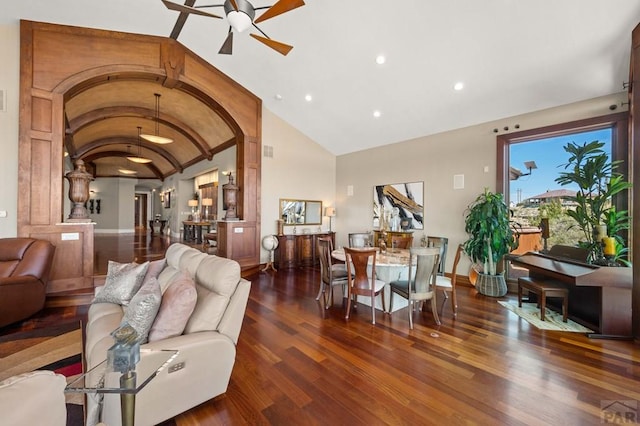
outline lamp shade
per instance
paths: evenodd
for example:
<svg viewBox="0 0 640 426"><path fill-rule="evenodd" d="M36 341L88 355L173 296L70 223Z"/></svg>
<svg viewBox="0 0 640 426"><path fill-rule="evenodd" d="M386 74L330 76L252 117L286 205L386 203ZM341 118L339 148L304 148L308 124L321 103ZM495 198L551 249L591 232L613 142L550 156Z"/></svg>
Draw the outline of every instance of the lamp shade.
<svg viewBox="0 0 640 426"><path fill-rule="evenodd" d="M325 216L332 217L334 217L336 214L336 209L333 207L329 207L325 208Z"/></svg>
<svg viewBox="0 0 640 426"><path fill-rule="evenodd" d="M188 200L188 206L191 207L197 207L198 205L198 200L192 199L190 200Z"/></svg>
<svg viewBox="0 0 640 426"><path fill-rule="evenodd" d="M205 206L212 206L213 204L213 200L210 198L203 198L202 201L202 205Z"/></svg>

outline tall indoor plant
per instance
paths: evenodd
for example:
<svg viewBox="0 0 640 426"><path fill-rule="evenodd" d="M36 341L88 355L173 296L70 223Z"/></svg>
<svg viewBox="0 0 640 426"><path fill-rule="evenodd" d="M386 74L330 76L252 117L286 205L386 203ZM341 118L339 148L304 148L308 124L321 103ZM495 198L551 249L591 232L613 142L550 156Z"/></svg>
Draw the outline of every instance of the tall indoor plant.
<svg viewBox="0 0 640 426"><path fill-rule="evenodd" d="M465 219L465 231L469 234L469 238L464 244L464 249L473 261L484 265L483 273L478 276L476 287L480 293L492 296L503 296L507 291L506 283L503 275L497 272L497 266L504 256L518 246L517 239L511 227L509 210L501 193L493 193L486 188L484 193L480 194L468 207Z"/></svg>
<svg viewBox="0 0 640 426"><path fill-rule="evenodd" d="M585 239L578 243L589 251L589 261L593 263L600 263L604 259L602 249L602 238L606 236L615 238L616 252L616 259L622 261L621 257L626 251L625 242L620 232L629 228L629 219L627 210L617 210L612 201L614 196L627 190L631 187L630 183L624 180L624 176L615 170L622 161L610 161L607 153L602 150L604 143L596 141L580 145L570 141L564 148L570 155L568 162L563 165L565 170L554 180L563 186L574 185L578 187L577 193L572 199L575 203L575 208L566 209L566 214L573 218L582 232ZM607 230L603 236L603 228Z"/></svg>

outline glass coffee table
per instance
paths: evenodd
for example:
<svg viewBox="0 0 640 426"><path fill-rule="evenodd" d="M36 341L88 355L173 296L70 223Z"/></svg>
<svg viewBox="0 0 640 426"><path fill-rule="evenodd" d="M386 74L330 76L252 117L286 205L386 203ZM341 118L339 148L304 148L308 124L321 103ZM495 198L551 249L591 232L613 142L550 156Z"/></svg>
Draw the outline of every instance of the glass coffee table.
<svg viewBox="0 0 640 426"><path fill-rule="evenodd" d="M134 370L123 373L116 371L108 371L106 360L96 366L67 385L65 392L93 393L102 394L120 394L122 422L123 426L133 426L135 413L135 396L142 389L178 355L179 351L175 350L158 350L140 349L140 361L136 365Z"/></svg>

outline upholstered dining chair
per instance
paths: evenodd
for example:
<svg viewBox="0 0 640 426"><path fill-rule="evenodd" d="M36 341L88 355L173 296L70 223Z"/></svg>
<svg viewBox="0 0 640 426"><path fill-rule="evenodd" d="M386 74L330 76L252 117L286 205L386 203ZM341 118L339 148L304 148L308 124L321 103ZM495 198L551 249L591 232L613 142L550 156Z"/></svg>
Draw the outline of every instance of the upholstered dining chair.
<svg viewBox="0 0 640 426"><path fill-rule="evenodd" d="M407 249L411 248L413 240L413 236L404 236L392 235L391 238L391 248Z"/></svg>
<svg viewBox="0 0 640 426"><path fill-rule="evenodd" d="M347 269L347 281L348 279L347 292L348 296L345 319L349 319L352 304L358 295L366 296L370 297L372 316L372 324L375 324L375 299L377 295L381 295L382 306L383 312L386 312L384 297L384 292L385 282L380 280L376 279L375 266L377 250L373 248L369 249L345 248L345 252ZM369 277L368 270L370 266L371 272Z"/></svg>
<svg viewBox="0 0 640 426"><path fill-rule="evenodd" d="M360 248L367 247L371 246L371 235L368 233L348 233L349 243L349 248Z"/></svg>
<svg viewBox="0 0 640 426"><path fill-rule="evenodd" d="M390 311L392 313L393 295L396 294L408 300L408 309L410 329L413 329L413 311L415 306L415 302L420 302L431 301L431 308L436 324L440 325L441 323L438 317L436 299L436 290L435 286L440 253L440 248L410 248L409 269L408 280L398 280L390 282L391 295L390 300ZM412 272L415 266L415 274Z"/></svg>
<svg viewBox="0 0 640 426"><path fill-rule="evenodd" d="M438 269L438 275L444 276L445 272L446 264L446 260L448 248L448 238L444 237L432 236L426 236L427 243L427 247L437 247L441 249L440 258L440 263Z"/></svg>
<svg viewBox="0 0 640 426"><path fill-rule="evenodd" d="M346 264L334 263L331 254L333 250L331 238L318 238L318 245L321 270L320 288L316 299L318 301L322 295L326 310L330 306L333 299L333 287L338 285L342 286L342 291L343 297L346 293L345 288L347 284L347 271Z"/></svg>
<svg viewBox="0 0 640 426"><path fill-rule="evenodd" d="M452 269L450 276L438 275L436 278L436 289L444 291L445 299L449 298L448 294L451 293L451 302L453 314L454 317L457 317L457 308L456 287L457 267L461 257L461 255L464 250L463 244L460 244L457 248Z"/></svg>

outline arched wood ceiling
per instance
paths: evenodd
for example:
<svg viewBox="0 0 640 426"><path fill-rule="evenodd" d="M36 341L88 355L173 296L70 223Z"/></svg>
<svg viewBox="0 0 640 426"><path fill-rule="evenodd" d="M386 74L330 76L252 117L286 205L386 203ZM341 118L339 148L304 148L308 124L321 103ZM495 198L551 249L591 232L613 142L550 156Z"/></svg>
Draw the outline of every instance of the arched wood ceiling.
<svg viewBox="0 0 640 426"><path fill-rule="evenodd" d="M65 100L65 114L66 128L65 147L72 160L81 159L86 162L89 171L96 177L112 177L116 176L140 179L164 179L173 174L182 172L186 167L204 160L211 160L214 154L236 144L233 130L217 112L218 106L181 89L164 87L159 81L136 75L114 75L113 78L104 78L88 82L70 92ZM160 112L158 121L159 135L173 139L173 143L161 145L138 139L138 126L142 127L142 133L154 134L156 127L155 111L156 93L160 94ZM126 160L127 155L139 155L152 160L150 164L139 164ZM122 168L136 171L136 175L125 175L118 172Z"/></svg>

